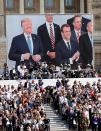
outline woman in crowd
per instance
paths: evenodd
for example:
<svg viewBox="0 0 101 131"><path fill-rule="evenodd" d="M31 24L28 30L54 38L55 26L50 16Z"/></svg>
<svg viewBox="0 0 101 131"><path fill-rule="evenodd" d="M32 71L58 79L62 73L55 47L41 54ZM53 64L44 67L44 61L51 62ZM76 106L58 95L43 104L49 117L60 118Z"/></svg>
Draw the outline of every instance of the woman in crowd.
<svg viewBox="0 0 101 131"><path fill-rule="evenodd" d="M46 128L45 124L46 116L44 115L45 113L43 109L42 102L42 94L40 91L40 87L37 87L37 90L36 88L29 87L31 83L29 85L27 88L24 88L23 84L21 83L17 85L19 86L17 87L12 86L8 85L10 86L3 85L5 86L0 86L0 129L1 127L0 131L35 131L45 131L44 129ZM28 89L30 88L30 90Z"/></svg>

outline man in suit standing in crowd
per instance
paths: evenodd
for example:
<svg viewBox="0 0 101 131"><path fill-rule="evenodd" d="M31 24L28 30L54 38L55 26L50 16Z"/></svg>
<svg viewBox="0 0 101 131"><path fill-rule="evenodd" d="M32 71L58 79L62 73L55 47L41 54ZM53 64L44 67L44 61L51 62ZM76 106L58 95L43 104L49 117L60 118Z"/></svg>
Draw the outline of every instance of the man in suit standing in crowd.
<svg viewBox="0 0 101 131"><path fill-rule="evenodd" d="M75 44L79 45L79 40L80 36L84 34L84 31L83 33L81 26L82 28L81 16L77 15L78 16L74 16L73 25L74 28L71 33L71 40L75 42Z"/></svg>
<svg viewBox="0 0 101 131"><path fill-rule="evenodd" d="M46 21L43 25L39 26L37 32L41 39L43 45L44 55L44 59L48 64L51 63L55 64L55 52L56 54L55 50L55 47L57 43L61 40L61 33L59 25L58 25L54 23L53 22L53 15L51 14L46 14L45 17Z"/></svg>
<svg viewBox="0 0 101 131"><path fill-rule="evenodd" d="M63 26L62 24L61 31L61 32L63 40L60 41L56 46L56 64L59 65L63 63L71 64L73 68L74 67L76 67L72 65L77 65L77 62L79 58L79 53L77 44L76 44L72 41L70 40L71 34L71 30L69 25L68 24L64 24Z"/></svg>
<svg viewBox="0 0 101 131"><path fill-rule="evenodd" d="M88 64L92 64L93 56L93 47L92 49L93 45L92 36L93 28L91 20L89 23L88 21L87 28L87 33L81 36L80 39L79 43L80 55L81 60L82 68L86 68L87 63Z"/></svg>
<svg viewBox="0 0 101 131"><path fill-rule="evenodd" d="M23 33L13 38L11 45L11 46L8 57L9 57L10 60L16 61L16 67L21 63L19 62L24 61L24 62L27 66L29 63L33 63L34 64L35 62L39 62L42 58L43 54L43 49L40 38L37 35L33 34L32 33L32 23L30 19L29 18L25 18L21 21L21 25L23 32Z"/></svg>
<svg viewBox="0 0 101 131"><path fill-rule="evenodd" d="M83 32L87 32L87 28L86 30L87 24L90 20L91 19L88 19L82 16L80 16L81 18L81 26L82 24L81 29ZM67 24L69 24L71 28L72 31L74 29L73 22L75 18L75 16L67 20Z"/></svg>

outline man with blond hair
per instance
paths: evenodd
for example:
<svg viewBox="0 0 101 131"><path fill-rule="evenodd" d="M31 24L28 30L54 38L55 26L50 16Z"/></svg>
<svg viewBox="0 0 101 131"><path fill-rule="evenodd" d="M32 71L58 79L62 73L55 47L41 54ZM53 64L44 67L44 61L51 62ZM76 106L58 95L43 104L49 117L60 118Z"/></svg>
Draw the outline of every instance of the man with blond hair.
<svg viewBox="0 0 101 131"><path fill-rule="evenodd" d="M10 60L16 61L16 66L18 66L19 65L21 61L25 61L24 62L27 66L29 63L33 63L38 62L42 59L43 50L40 38L35 34L32 33L32 22L29 18L25 18L21 20L21 25L23 32L23 33L13 38L11 45L11 46L8 57L9 57Z"/></svg>

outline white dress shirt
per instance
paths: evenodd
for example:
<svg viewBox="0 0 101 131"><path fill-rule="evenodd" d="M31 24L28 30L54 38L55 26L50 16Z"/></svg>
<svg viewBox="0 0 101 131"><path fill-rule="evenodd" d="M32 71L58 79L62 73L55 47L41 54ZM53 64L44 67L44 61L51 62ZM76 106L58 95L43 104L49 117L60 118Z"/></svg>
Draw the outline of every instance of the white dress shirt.
<svg viewBox="0 0 101 131"><path fill-rule="evenodd" d="M31 46L32 50L33 53L33 42L31 34L27 35L29 34L24 33L24 35L27 42L28 37L28 35L31 42Z"/></svg>
<svg viewBox="0 0 101 131"><path fill-rule="evenodd" d="M67 44L68 42L71 50L71 46L70 41L65 41L67 40L63 39L65 43L67 48L68 48L68 44Z"/></svg>
<svg viewBox="0 0 101 131"><path fill-rule="evenodd" d="M81 36L81 30L77 31L79 30L74 30L76 34L76 37L78 37L78 33L79 31L79 36Z"/></svg>
<svg viewBox="0 0 101 131"><path fill-rule="evenodd" d="M33 44L33 42L31 34L27 35L29 34L24 33L24 37L25 37L27 43L28 35L31 42L31 46L32 50L33 53L33 47L34 49ZM25 61L24 60L22 56L21 54L21 61Z"/></svg>

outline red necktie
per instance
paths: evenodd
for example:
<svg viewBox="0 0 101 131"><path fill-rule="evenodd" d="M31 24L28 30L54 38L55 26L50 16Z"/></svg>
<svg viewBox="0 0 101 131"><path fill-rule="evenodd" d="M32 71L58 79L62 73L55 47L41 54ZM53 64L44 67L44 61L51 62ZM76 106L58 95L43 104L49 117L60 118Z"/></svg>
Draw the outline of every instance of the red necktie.
<svg viewBox="0 0 101 131"><path fill-rule="evenodd" d="M52 25L50 23L50 37L52 48L53 50L54 48L55 40L53 32Z"/></svg>
<svg viewBox="0 0 101 131"><path fill-rule="evenodd" d="M78 31L77 34L77 40L79 44L80 32L80 31Z"/></svg>

